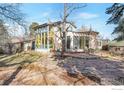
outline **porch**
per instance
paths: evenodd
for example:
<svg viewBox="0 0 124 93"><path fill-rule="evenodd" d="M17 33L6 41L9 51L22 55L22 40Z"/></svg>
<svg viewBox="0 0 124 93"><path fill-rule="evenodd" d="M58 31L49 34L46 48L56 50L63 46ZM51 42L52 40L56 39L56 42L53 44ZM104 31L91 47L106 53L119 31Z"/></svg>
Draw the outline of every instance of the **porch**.
<svg viewBox="0 0 124 93"><path fill-rule="evenodd" d="M86 31L88 32L69 32L67 33L66 42L66 49L65 47L66 51L67 52L84 52L89 50L90 49L97 49L98 45L97 36L98 33L92 32Z"/></svg>

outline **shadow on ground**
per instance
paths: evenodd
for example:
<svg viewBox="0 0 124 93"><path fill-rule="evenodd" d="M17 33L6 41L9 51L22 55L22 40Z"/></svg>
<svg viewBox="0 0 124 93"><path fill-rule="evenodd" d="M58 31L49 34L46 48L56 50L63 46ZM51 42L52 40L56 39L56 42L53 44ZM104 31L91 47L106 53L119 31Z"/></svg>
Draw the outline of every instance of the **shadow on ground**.
<svg viewBox="0 0 124 93"><path fill-rule="evenodd" d="M0 58L0 67L4 68L16 66L15 70L11 75L10 77L5 80L4 80L2 85L8 85L15 79L18 74L22 69L24 67L29 65L34 62L36 62L37 58L40 58L38 57L33 58L35 57L32 55L29 56L29 55L25 57L25 55L23 54L19 55L1 55Z"/></svg>
<svg viewBox="0 0 124 93"><path fill-rule="evenodd" d="M9 85L15 78L17 74L21 71L22 67L20 65L12 74L8 79L4 81L2 85Z"/></svg>
<svg viewBox="0 0 124 93"><path fill-rule="evenodd" d="M69 72L69 71L72 67L72 65L76 65L75 66L80 73L82 73L82 75L86 76L90 79L94 81L100 85L124 85L124 62L114 61L107 59L100 58L92 59L88 58L90 59L85 59L79 58L81 59L74 57L67 57L63 59L63 60L59 58L57 59L58 61L58 66L63 68L66 69L67 72Z"/></svg>
<svg viewBox="0 0 124 93"><path fill-rule="evenodd" d="M6 55L1 57L0 55L0 67L7 67L14 66L18 65L16 66L23 64L31 63L34 62L39 58L41 57L36 57L32 55L31 56L29 55L25 56L25 54L20 54L22 55Z"/></svg>

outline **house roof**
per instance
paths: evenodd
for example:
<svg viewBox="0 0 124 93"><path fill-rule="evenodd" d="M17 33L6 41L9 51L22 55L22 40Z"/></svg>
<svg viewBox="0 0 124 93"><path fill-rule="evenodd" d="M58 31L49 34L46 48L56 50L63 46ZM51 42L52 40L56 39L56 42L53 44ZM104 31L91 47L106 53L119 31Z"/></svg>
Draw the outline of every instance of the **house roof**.
<svg viewBox="0 0 124 93"><path fill-rule="evenodd" d="M50 26L56 26L62 24L64 22L58 21L57 22L45 23L37 26L34 28L40 28L48 26L52 25ZM75 27L76 29L76 27L73 23L69 22L65 22L68 23Z"/></svg>
<svg viewBox="0 0 124 93"><path fill-rule="evenodd" d="M90 28L85 27L80 28L82 29L77 29L79 30L73 33L77 33L80 34L93 35L98 35L100 33L98 32L93 30L91 26Z"/></svg>
<svg viewBox="0 0 124 93"><path fill-rule="evenodd" d="M109 46L116 46L114 47L119 46L124 46L124 40L122 41L118 41L114 40L114 41L109 42Z"/></svg>
<svg viewBox="0 0 124 93"><path fill-rule="evenodd" d="M82 34L93 35L93 34L98 35L99 33L100 32L92 31L85 31L81 32L75 32L73 33Z"/></svg>

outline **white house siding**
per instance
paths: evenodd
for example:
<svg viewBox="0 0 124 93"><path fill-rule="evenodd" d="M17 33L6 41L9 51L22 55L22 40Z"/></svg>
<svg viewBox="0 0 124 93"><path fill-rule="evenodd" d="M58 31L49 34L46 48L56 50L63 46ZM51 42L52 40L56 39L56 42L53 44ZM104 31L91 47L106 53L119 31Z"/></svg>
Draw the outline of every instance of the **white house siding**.
<svg viewBox="0 0 124 93"><path fill-rule="evenodd" d="M66 51L73 51L74 47L73 38L73 32L66 32L66 46L65 44L66 48L65 46ZM70 37L70 49L67 48L67 37Z"/></svg>
<svg viewBox="0 0 124 93"><path fill-rule="evenodd" d="M32 46L32 42L25 42L24 45L24 51L27 51L28 49L29 46L31 50Z"/></svg>
<svg viewBox="0 0 124 93"><path fill-rule="evenodd" d="M96 49L97 49L98 45L98 43L97 45L98 40L96 35L88 35L80 33L72 32L68 32L67 35L68 36L72 37L71 38L71 49L67 49L67 46L66 49L67 51L80 52L82 52L87 49L86 42L86 37L89 38L89 47L87 48ZM83 40L82 44L82 48L80 48L80 38L84 39ZM66 40L66 46L67 44L67 38Z"/></svg>
<svg viewBox="0 0 124 93"><path fill-rule="evenodd" d="M68 32L66 32L66 36L65 40L66 38L65 42L66 41L65 49L68 53L68 51L77 52L82 52L87 49L86 45L85 43L86 39L85 37L89 38L89 46L88 48L96 49L97 47L97 34L94 35L90 34L85 34L82 32L76 32L76 28L75 28L71 25L68 30ZM61 50L62 48L62 40L60 36L60 32L58 31L58 27L54 26L53 28L54 34L54 50L59 50L57 49ZM48 26L41 28L36 31L36 34L40 33L40 34L42 37L42 33L47 32L47 36L48 34L47 38L49 38L49 24ZM34 49L37 51L41 51L45 52L46 51L50 51L49 44L49 39L47 39L47 48L43 48L43 45L41 45L41 47ZM70 48L67 48L67 41L70 42ZM80 45L80 40L82 41L83 39L82 45ZM67 40L70 38L70 41ZM68 27L68 23L66 26ZM61 24L60 26L62 26Z"/></svg>
<svg viewBox="0 0 124 93"><path fill-rule="evenodd" d="M103 45L102 40L98 38L97 40L98 44L97 49L100 49L101 50Z"/></svg>
<svg viewBox="0 0 124 93"><path fill-rule="evenodd" d="M62 46L61 41L60 33L61 32L57 31L55 33L55 40L54 38L55 42L54 40L55 45L55 49L58 50L58 49L61 50L61 44Z"/></svg>
<svg viewBox="0 0 124 93"><path fill-rule="evenodd" d="M42 52L50 52L50 49L35 49L35 51Z"/></svg>
<svg viewBox="0 0 124 93"><path fill-rule="evenodd" d="M97 40L96 36L94 36L90 35L90 48L95 49L97 48L97 44L95 43L97 43L96 39Z"/></svg>

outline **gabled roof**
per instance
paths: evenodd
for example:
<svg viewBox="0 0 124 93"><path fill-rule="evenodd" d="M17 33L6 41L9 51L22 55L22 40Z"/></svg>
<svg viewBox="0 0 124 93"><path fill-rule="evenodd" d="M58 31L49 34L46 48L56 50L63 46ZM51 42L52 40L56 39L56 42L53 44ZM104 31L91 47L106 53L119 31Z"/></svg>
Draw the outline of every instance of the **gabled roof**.
<svg viewBox="0 0 124 93"><path fill-rule="evenodd" d="M45 27L49 25L51 25L56 26L61 24L63 22L60 21L56 21L58 22L46 23L42 24L36 27L40 28Z"/></svg>
<svg viewBox="0 0 124 93"><path fill-rule="evenodd" d="M40 28L48 26L56 26L62 24L64 22L58 21L56 22L46 23L36 26L36 28ZM65 22L71 24L72 26L76 28L76 27L73 23L69 22Z"/></svg>
<svg viewBox="0 0 124 93"><path fill-rule="evenodd" d="M81 27L83 28L79 29L75 32L74 33L84 34L89 35L98 35L100 33L96 31L95 31L90 27L91 28Z"/></svg>
<svg viewBox="0 0 124 93"><path fill-rule="evenodd" d="M76 34L80 34L93 35L98 35L99 33L100 32L92 31L85 31L81 32L82 31L78 32L72 32Z"/></svg>
<svg viewBox="0 0 124 93"><path fill-rule="evenodd" d="M99 32L93 31L84 31L82 32L77 32L75 33L80 33L91 34L95 34L93 33L98 34L99 34Z"/></svg>
<svg viewBox="0 0 124 93"><path fill-rule="evenodd" d="M116 47L117 46L122 47L120 46L124 46L124 40L120 41L113 40L115 41L111 41L109 44L109 46L115 46Z"/></svg>

